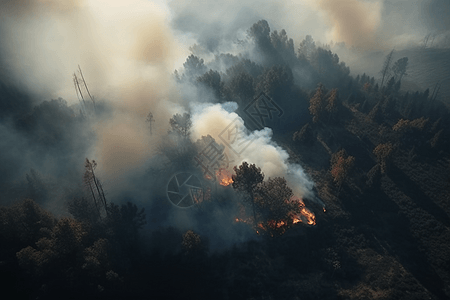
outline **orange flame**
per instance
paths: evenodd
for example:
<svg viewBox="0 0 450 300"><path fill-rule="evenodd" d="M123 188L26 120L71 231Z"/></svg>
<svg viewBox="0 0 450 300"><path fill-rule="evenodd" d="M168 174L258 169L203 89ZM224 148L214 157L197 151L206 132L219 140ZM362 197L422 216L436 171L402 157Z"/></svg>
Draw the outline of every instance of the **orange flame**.
<svg viewBox="0 0 450 300"><path fill-rule="evenodd" d="M298 205L300 209L299 213L295 214L296 213L292 214L293 223L295 224L301 222L303 222L309 225L316 225L316 219L315 214L308 209L305 205L302 199L294 196L289 200L298 202Z"/></svg>
<svg viewBox="0 0 450 300"><path fill-rule="evenodd" d="M273 238L274 234L282 235L293 225L297 223L302 223L310 225L316 225L316 219L315 214L308 209L305 205L302 199L293 196L290 200L298 205L298 209L290 212L285 218L276 220L271 220L255 224L254 219L250 217L245 218L243 217L236 217L235 220L237 222L242 222L252 226L258 235L264 232L270 234ZM243 207L241 207L241 216L245 216L245 211Z"/></svg>
<svg viewBox="0 0 450 300"><path fill-rule="evenodd" d="M216 176L218 180L220 185L224 186L228 186L233 183L232 177L230 172L227 169L221 168L220 169L216 171Z"/></svg>
<svg viewBox="0 0 450 300"><path fill-rule="evenodd" d="M310 210L305 207L303 207L300 213L301 213L301 216L305 218L308 225L316 225L316 218L314 214Z"/></svg>

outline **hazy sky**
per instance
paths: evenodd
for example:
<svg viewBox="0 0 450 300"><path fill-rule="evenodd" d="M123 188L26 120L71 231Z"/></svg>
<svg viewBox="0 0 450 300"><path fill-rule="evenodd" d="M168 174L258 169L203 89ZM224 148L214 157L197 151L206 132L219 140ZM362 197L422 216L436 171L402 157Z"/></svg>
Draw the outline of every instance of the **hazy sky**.
<svg viewBox="0 0 450 300"><path fill-rule="evenodd" d="M428 32L448 31L450 27L449 14L450 1L442 0L313 0L269 1L265 0L241 1L236 0L224 1L206 1L198 0L190 1L174 0L168 2L172 18L172 24L175 29L188 34L211 49L218 46L218 40L233 38L239 33L239 29L247 28L260 19L265 18L273 29L286 29L288 35L298 43L303 39L306 34L311 34L316 40L327 43L331 40L366 49L388 49L394 47L400 48L412 43L418 43Z"/></svg>
<svg viewBox="0 0 450 300"><path fill-rule="evenodd" d="M449 30L449 0L295 0L273 1L263 0L193 1L175 0L169 1L157 0L0 0L0 74L3 81L10 79L25 91L32 93L38 101L61 97L71 104L78 103L71 76L80 64L91 91L96 97L106 99L115 108L113 117L97 123L96 128L99 138L95 151L100 159L99 164L110 168L110 174L138 164L147 157L149 141L142 128L142 123L149 111L153 111L161 133L166 133L170 116L181 111L177 104L181 99L173 80L173 71L180 68L190 53L189 47L196 43L212 53L232 51L237 39L245 39L247 30L260 19L267 19L272 31L285 29L289 37L294 39L296 49L306 34L312 35L316 41L326 43L332 40L365 50L385 50L419 43L427 33L445 32ZM151 149L159 143L155 138Z"/></svg>
<svg viewBox="0 0 450 300"><path fill-rule="evenodd" d="M14 77L44 97L70 94L69 101L73 98L70 76L80 63L85 70L86 76L96 79L92 86L99 87L120 84L135 76L136 72L149 74L157 69L171 72L182 65L189 53L189 47L196 43L213 52L219 51L224 52L232 50L232 43L245 37L246 30L258 20L266 19L273 30L285 29L289 37L294 39L295 48L308 33L317 41L328 44L331 40L367 50L400 48L420 42L427 33L449 32L450 1L446 0L286 0L282 1L252 0L205 1L201 0L186 1L182 0L69 0L0 0L0 32L1 38L0 53L3 63L0 71ZM143 64L152 66L152 71L142 69Z"/></svg>

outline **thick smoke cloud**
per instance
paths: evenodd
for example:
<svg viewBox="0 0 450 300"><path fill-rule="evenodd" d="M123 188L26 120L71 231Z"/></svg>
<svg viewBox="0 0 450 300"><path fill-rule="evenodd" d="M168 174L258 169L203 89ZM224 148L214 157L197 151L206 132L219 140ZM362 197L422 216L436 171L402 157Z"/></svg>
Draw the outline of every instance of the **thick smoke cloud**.
<svg viewBox="0 0 450 300"><path fill-rule="evenodd" d="M325 20L331 28L328 40L343 42L351 46L362 48L372 48L380 44L380 39L376 34L381 22L382 5L382 1L368 2L357 0L351 0L329 1L322 0L314 2L325 15Z"/></svg>
<svg viewBox="0 0 450 300"><path fill-rule="evenodd" d="M422 6L421 8L423 12L425 26L431 31L443 31L448 32L450 29L450 20L448 16L450 15L450 2L445 0L428 0L426 1L422 1Z"/></svg>
<svg viewBox="0 0 450 300"><path fill-rule="evenodd" d="M347 45L366 50L375 50L398 49L418 44L428 32L448 31L449 26L447 17L449 9L448 1L442 0L430 0L426 1L412 0L354 0L316 1L308 0L286 1L238 1L214 2L194 1L186 2L177 0L169 2L169 6L173 12L172 24L177 31L183 33L185 38L194 43L198 43L209 52L232 51L231 43L242 38L242 28L248 28L254 23L261 19L265 19L270 23L273 30L285 29L289 35L298 43L308 34L313 36L315 40L323 44L334 42L343 42Z"/></svg>
<svg viewBox="0 0 450 300"><path fill-rule="evenodd" d="M30 94L37 104L41 101L61 97L68 101L69 105L78 103L72 81L72 74L80 64L91 93L106 102L109 107L108 112L91 120L98 142L91 145L89 153L84 153L91 158L97 158L100 172L111 182L121 174L125 174L146 159L151 151L158 143L158 137L167 131L168 123L171 113L168 106L178 98L172 80L172 74L176 61L185 54L173 35L167 24L168 13L165 9L151 2L142 0L124 1L87 1L30 0L26 1L2 1L0 9L1 19L0 24L2 68L7 75L8 81ZM156 122L153 139L145 130L145 118L151 110Z"/></svg>
<svg viewBox="0 0 450 300"><path fill-rule="evenodd" d="M272 141L272 131L269 127L251 132L246 131L244 121L234 112L224 109L224 107L228 108L233 105L228 103L224 105L217 104L213 105L204 104L199 106L193 105L193 128L192 139L196 140L208 135L212 136L218 143L222 143L220 136L227 136L222 134L227 127L231 124L236 124L238 126L239 142L244 145L248 145L238 156L229 148L225 148L225 152L230 160L235 162L232 164L239 165L245 161L260 167L266 178L281 177L285 177L297 197L309 197L313 200L313 194L312 190L313 184L308 178L299 165L292 165L288 163L289 156L287 152ZM234 125L230 128L235 128Z"/></svg>

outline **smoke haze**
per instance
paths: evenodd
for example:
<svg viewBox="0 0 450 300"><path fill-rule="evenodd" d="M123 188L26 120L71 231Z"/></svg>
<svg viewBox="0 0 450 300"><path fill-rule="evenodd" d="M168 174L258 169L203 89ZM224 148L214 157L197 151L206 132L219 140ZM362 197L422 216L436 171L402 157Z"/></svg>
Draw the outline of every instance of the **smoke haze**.
<svg viewBox="0 0 450 300"><path fill-rule="evenodd" d="M124 1L88 0L71 1L45 0L8 0L0 2L0 76L5 85L21 91L21 95L16 94L17 103L9 106L9 98L2 99L8 109L0 112L1 156L3 175L10 180L21 180L29 168L35 168L43 174L50 173L56 177L82 172L84 157L97 160L99 176L106 182L111 195L118 195L132 188L133 171L150 166L158 147L167 137L170 117L176 113L191 112L193 117L193 142L209 133L219 142L218 135L233 120L244 122L234 111L214 103L219 101L211 89L190 82L177 83L173 73L175 69L187 71L181 66L192 51L204 54L206 71L216 65L219 72L228 69L234 63L214 61L214 55L231 52L236 60L247 58L262 64L261 49L252 44L247 33L251 25L265 18L270 24L272 33L284 29L293 41L294 57L300 43L308 33L319 43L341 42L361 50L385 50L397 46L417 45L429 31L449 32L449 24L444 12L448 11L448 3L444 1L343 0L335 1L243 1L231 0L224 3L215 2L174 0L169 2L137 0ZM264 129L246 133L245 138L252 142L235 162L237 166L243 161L254 163L269 177L284 176L298 197L313 197L313 185L300 166L287 163L290 155L272 140L272 129ZM77 116L80 108L71 77L80 64L91 93L97 98L99 112L86 121ZM312 75L307 69L293 69L295 82L313 84ZM55 111L64 113L64 118L50 126L54 133L50 136L48 126L55 114L39 113L50 106ZM145 119L150 111L154 117L153 134L150 136ZM42 102L63 97L69 106L57 101L50 104ZM11 120L18 115L28 117L20 121L20 127ZM283 94L281 98L288 102L291 98ZM45 138L31 138L38 133ZM257 65L254 77L260 76ZM286 86L292 83L288 77Z"/></svg>

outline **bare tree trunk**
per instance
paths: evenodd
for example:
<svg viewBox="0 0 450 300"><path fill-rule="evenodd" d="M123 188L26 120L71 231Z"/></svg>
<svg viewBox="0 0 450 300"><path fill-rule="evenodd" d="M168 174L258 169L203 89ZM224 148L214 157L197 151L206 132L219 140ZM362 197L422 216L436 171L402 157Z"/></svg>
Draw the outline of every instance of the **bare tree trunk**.
<svg viewBox="0 0 450 300"><path fill-rule="evenodd" d="M85 87L88 94L94 105L94 111L96 107L95 108L95 103L94 99L91 95L88 89L87 84L82 73L81 69L82 68L78 65L80 73L81 76Z"/></svg>
<svg viewBox="0 0 450 300"><path fill-rule="evenodd" d="M252 206L255 223L255 227L257 224L256 211L255 209L254 194L252 190L250 193L250 195L252 202Z"/></svg>

